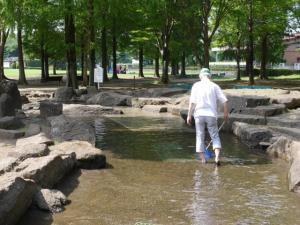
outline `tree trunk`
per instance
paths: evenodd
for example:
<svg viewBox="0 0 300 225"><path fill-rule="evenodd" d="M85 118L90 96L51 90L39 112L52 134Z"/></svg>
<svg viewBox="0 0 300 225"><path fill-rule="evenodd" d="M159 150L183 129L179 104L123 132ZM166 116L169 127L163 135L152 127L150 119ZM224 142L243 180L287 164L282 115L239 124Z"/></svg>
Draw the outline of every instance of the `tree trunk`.
<svg viewBox="0 0 300 225"><path fill-rule="evenodd" d="M181 61L181 71L180 75L181 77L185 77L186 75L186 59L185 61L186 58L185 51L182 52Z"/></svg>
<svg viewBox="0 0 300 225"><path fill-rule="evenodd" d="M139 50L139 77L144 77L143 70L143 61L144 61L143 59L144 55L143 51L143 47L144 46L140 45Z"/></svg>
<svg viewBox="0 0 300 225"><path fill-rule="evenodd" d="M167 84L169 82L169 78L168 74L169 70L169 43L170 35L169 37L166 33L165 35L164 33L162 54L163 68L162 75L161 79L162 83Z"/></svg>
<svg viewBox="0 0 300 225"><path fill-rule="evenodd" d="M80 63L81 61L81 77L83 77L84 69L84 64L85 52L84 39L82 34L81 45L81 55L80 59L81 57Z"/></svg>
<svg viewBox="0 0 300 225"><path fill-rule="evenodd" d="M266 66L267 68L267 63L268 57L267 59L268 53L268 36L269 35L265 34L262 39L261 48L261 58L260 75L260 79L268 79L267 75Z"/></svg>
<svg viewBox="0 0 300 225"><path fill-rule="evenodd" d="M95 53L95 34L94 15L94 0L89 0L88 2L89 20L89 28L90 34L89 32L90 50L90 55L89 60L90 58L89 67L89 84L90 86L94 86L94 70L96 62L94 61L96 60Z"/></svg>
<svg viewBox="0 0 300 225"><path fill-rule="evenodd" d="M176 76L177 74L177 61L176 63L173 59L171 62L171 75Z"/></svg>
<svg viewBox="0 0 300 225"><path fill-rule="evenodd" d="M77 71L76 58L75 37L75 30L74 17L72 13L72 3L68 1L66 1L66 5L67 13L65 16L65 40L67 48L67 53L68 73L67 71L68 76L68 80L67 85L72 87L74 89L78 89L77 78Z"/></svg>
<svg viewBox="0 0 300 225"><path fill-rule="evenodd" d="M56 68L56 61L54 59L53 64L53 75L57 75Z"/></svg>
<svg viewBox="0 0 300 225"><path fill-rule="evenodd" d="M239 81L241 80L241 72L240 68L241 52L241 48L240 43L241 41L239 37L236 45L236 54L237 70L237 75L236 80Z"/></svg>
<svg viewBox="0 0 300 225"><path fill-rule="evenodd" d="M19 81L18 83L23 85L27 85L27 82L25 74L24 61L23 49L22 32L22 28L20 24L21 23L18 23L17 28L17 34L18 50L18 54L19 72Z"/></svg>
<svg viewBox="0 0 300 225"><path fill-rule="evenodd" d="M157 47L157 50L155 58L155 75L156 77L160 77L159 72L159 53L160 55L159 50Z"/></svg>
<svg viewBox="0 0 300 225"><path fill-rule="evenodd" d="M88 84L88 61L87 52L85 50L87 49L84 47L83 51L82 55L83 53L82 64L82 73L83 83L82 81L83 86L87 86Z"/></svg>
<svg viewBox="0 0 300 225"><path fill-rule="evenodd" d="M40 54L41 60L40 58L41 64L41 80L42 82L46 81L45 70L45 55L44 46L43 39L40 44Z"/></svg>
<svg viewBox="0 0 300 225"><path fill-rule="evenodd" d="M46 80L49 79L49 56L46 50L45 51L45 76Z"/></svg>
<svg viewBox="0 0 300 225"><path fill-rule="evenodd" d="M115 17L113 20L113 38L112 36L113 40L111 41L113 41L112 45L113 55L113 74L112 78L114 79L118 79L117 70L117 42L116 38L115 23Z"/></svg>
<svg viewBox="0 0 300 225"><path fill-rule="evenodd" d="M204 53L203 51L204 55L203 57L204 59L204 66L205 68L209 68L209 62L210 58L209 54L210 44L209 35L208 18L206 17L204 18L203 35L203 43Z"/></svg>
<svg viewBox="0 0 300 225"><path fill-rule="evenodd" d="M249 0L249 11L248 26L248 30L249 34L248 41L249 42L248 47L248 69L249 81L249 85L253 85L254 83L254 50L253 25L253 0Z"/></svg>
<svg viewBox="0 0 300 225"><path fill-rule="evenodd" d="M108 63L107 46L106 40L107 38L107 34L106 27L103 27L101 34L101 43L102 59L103 76L103 81L107 81L109 80L108 78L107 69Z"/></svg>
<svg viewBox="0 0 300 225"><path fill-rule="evenodd" d="M7 79L6 75L5 77L4 68L4 53L6 41L9 33L9 29L5 30L4 27L0 32L0 81L4 79Z"/></svg>

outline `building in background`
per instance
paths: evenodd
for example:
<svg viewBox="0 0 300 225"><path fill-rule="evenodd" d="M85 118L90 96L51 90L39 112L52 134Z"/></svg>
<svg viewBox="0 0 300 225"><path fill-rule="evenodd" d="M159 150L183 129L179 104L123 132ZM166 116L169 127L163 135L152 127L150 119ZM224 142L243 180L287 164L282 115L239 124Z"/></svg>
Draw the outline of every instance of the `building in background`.
<svg viewBox="0 0 300 225"><path fill-rule="evenodd" d="M300 69L300 33L297 33L290 36L284 38L284 45L286 46L284 52L284 56L283 58L285 62L286 67L288 67L292 69Z"/></svg>

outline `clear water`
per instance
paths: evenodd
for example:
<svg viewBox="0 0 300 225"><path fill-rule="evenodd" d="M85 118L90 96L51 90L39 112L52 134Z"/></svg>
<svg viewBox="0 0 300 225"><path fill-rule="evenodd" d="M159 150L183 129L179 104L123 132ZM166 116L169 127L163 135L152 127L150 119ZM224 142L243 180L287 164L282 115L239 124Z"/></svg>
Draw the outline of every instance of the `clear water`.
<svg viewBox="0 0 300 225"><path fill-rule="evenodd" d="M230 224L235 225L258 224L300 224L300 197L287 191L287 165L281 161L271 161L262 155L252 154L232 135L222 134L223 151L222 156L222 167L216 168L212 162L204 165L195 159L194 150L194 133L192 129L185 126L179 118L162 118L136 117L128 118L114 117L96 122L96 128L98 135L98 146L105 151L110 168L102 170L81 170L75 172L57 187L69 196L72 202L63 213L53 215L37 210L30 210L21 221L19 225L68 225L155 225L205 225Z"/></svg>

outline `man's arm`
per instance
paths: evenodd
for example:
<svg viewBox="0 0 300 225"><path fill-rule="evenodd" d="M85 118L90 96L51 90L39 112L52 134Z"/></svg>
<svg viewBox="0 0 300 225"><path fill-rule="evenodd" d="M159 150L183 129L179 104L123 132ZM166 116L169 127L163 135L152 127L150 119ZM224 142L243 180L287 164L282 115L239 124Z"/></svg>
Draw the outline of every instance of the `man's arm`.
<svg viewBox="0 0 300 225"><path fill-rule="evenodd" d="M224 109L224 120L227 121L229 117L228 108L227 100L226 103L225 101L223 105Z"/></svg>
<svg viewBox="0 0 300 225"><path fill-rule="evenodd" d="M190 126L192 123L192 117L196 104L194 103L190 103L189 106L188 114L187 118L187 122Z"/></svg>

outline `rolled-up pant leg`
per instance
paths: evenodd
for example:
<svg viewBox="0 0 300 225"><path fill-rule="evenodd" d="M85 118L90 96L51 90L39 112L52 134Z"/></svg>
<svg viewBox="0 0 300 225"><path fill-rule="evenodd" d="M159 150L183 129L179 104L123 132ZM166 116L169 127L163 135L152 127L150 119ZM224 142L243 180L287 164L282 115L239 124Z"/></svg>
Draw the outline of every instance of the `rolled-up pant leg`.
<svg viewBox="0 0 300 225"><path fill-rule="evenodd" d="M214 117L206 117L207 128L211 138L213 142L213 149L221 149L221 143L219 135L218 127L217 123L217 119Z"/></svg>
<svg viewBox="0 0 300 225"><path fill-rule="evenodd" d="M204 152L205 148L204 137L205 139L205 118L203 117L199 117L195 118L196 136L196 152Z"/></svg>

